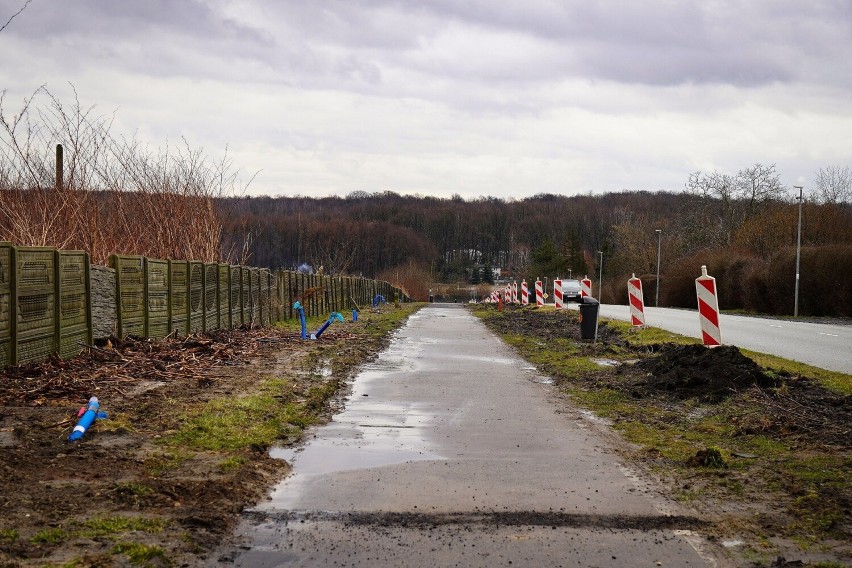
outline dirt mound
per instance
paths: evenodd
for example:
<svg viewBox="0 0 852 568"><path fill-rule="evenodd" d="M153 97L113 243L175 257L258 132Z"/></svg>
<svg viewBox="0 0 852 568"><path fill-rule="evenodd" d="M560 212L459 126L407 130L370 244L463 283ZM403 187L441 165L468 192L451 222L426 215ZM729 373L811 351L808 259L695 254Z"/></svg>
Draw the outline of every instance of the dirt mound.
<svg viewBox="0 0 852 568"><path fill-rule="evenodd" d="M499 333L508 333L533 336L546 340L563 339L581 340L579 312L569 309L561 310L543 309L536 306L520 306L506 305L501 317L488 320L485 322ZM600 343L610 345L622 345L626 344L619 331L607 325L607 321L599 321L597 339Z"/></svg>
<svg viewBox="0 0 852 568"><path fill-rule="evenodd" d="M653 377L645 384L649 387L675 393L681 398L689 398L696 397L703 401L718 402L734 393L756 385L763 387L771 387L780 385L778 381L764 373L756 363L741 353L736 346L723 346L711 349L703 346L694 345L666 345L658 356L640 362L636 365L650 372Z"/></svg>

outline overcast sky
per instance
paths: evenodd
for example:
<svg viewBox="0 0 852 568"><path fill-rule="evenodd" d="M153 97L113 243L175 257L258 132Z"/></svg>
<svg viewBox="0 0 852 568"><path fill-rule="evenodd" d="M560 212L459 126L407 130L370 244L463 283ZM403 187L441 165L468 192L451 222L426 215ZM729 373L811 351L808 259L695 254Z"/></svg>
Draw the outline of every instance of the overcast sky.
<svg viewBox="0 0 852 568"><path fill-rule="evenodd" d="M812 185L815 172L826 165L852 165L852 0L635 1L365 0L33 0L0 34L0 90L5 90L7 112L42 84L65 100L73 83L83 104L107 114L117 110L113 133L137 134L157 146L185 138L216 156L226 147L246 177L261 169L250 190L252 194L321 196L362 190L451 196L520 198L542 192L566 194L628 190L682 190L690 171L734 172L755 163L776 164L783 183ZM0 0L1 27L27 0Z"/></svg>

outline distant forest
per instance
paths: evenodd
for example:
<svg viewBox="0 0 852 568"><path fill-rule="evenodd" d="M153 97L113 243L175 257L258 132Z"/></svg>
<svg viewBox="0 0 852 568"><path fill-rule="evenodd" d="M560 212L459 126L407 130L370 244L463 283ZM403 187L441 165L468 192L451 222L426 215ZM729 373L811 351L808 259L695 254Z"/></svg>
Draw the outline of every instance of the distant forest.
<svg viewBox="0 0 852 568"><path fill-rule="evenodd" d="M134 138L111 134L112 116L98 116L75 100L62 102L42 86L27 99L20 111L9 111L0 96L0 240L22 245L87 250L93 262L104 264L112 252L167 258L230 262L380 278L405 288L414 298L425 299L432 284L449 282L461 299L490 292L493 268L500 268L502 277L527 279L590 275L596 295L606 302L627 302L626 280L632 273L643 278L647 304L656 299L657 263L660 259L660 305L694 307L694 280L704 263L719 282L721 307L779 314L792 313L799 203L782 183L774 165L756 164L733 173L696 171L687 178L683 192L632 192L569 196L542 194L519 200L441 198L357 191L343 197L233 197L246 191L228 154L215 158L186 143L153 149ZM852 316L852 170L847 166L826 166L817 173L802 201L801 314ZM602 291L597 279L602 267Z"/></svg>
<svg viewBox="0 0 852 568"><path fill-rule="evenodd" d="M660 305L694 307L694 281L703 263L719 281L722 308L791 314L798 212L798 202L785 199L781 189L761 195L718 191L719 180L696 173L687 192L629 192L579 196L539 195L520 200L441 198L381 193L354 192L345 197L248 197L220 199L216 202L223 219L223 246L229 251L241 251L248 263L262 266L322 270L328 274L348 273L382 278L404 286L415 297L424 298L431 282L453 283L469 298L468 285L489 283L492 268L499 267L504 276L519 279L591 276L596 293L602 252L604 285L602 299L607 302L626 302L626 279L634 273L645 281L646 304L654 305L658 249L660 245ZM852 206L848 203L812 198L803 202L801 312L816 315L852 315Z"/></svg>

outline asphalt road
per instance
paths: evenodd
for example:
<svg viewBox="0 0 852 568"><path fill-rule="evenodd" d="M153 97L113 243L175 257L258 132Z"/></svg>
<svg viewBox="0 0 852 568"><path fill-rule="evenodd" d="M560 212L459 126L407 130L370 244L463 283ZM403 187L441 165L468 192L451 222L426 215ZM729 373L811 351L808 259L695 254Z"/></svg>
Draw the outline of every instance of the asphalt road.
<svg viewBox="0 0 852 568"><path fill-rule="evenodd" d="M554 388L460 305L435 304L420 310L396 335L390 347L357 377L344 412L313 432L308 443L297 451L276 452L293 463L294 470L264 504L248 512L237 533L241 546L218 560L244 567L285 566L612 566L629 567L716 566L712 550L696 532L698 520L682 514L622 464L607 437L604 425L554 395Z"/></svg>
<svg viewBox="0 0 852 568"><path fill-rule="evenodd" d="M771 354L823 368L852 375L852 325L848 326L721 314L720 325L723 343L763 353ZM646 324L684 335L701 338L698 311L678 309L645 307ZM600 317L630 321L629 306L603 304L600 309ZM570 308L577 309L577 304L569 304Z"/></svg>

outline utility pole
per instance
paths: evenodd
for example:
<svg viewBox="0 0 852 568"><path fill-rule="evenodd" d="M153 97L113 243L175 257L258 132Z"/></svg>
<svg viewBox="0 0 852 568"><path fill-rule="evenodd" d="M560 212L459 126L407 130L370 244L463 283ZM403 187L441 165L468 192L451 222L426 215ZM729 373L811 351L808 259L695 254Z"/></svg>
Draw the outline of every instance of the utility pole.
<svg viewBox="0 0 852 568"><path fill-rule="evenodd" d="M55 177L55 190L62 190L64 185L64 174L63 151L63 146L57 143L56 148Z"/></svg>
<svg viewBox="0 0 852 568"><path fill-rule="evenodd" d="M794 317L798 317L799 299L800 267L801 232L802 220L803 186L794 186L794 189L799 189L799 194L798 198L799 203L798 220L797 245L796 254L795 281L794 304Z"/></svg>
<svg viewBox="0 0 852 568"><path fill-rule="evenodd" d="M596 252L600 255L599 268L599 301L603 302L602 301L602 273L603 255L603 251L598 251Z"/></svg>
<svg viewBox="0 0 852 568"><path fill-rule="evenodd" d="M661 229L654 230L656 231L658 238L657 264L656 279L655 306L655 307L659 307L659 289L660 285L659 282L660 270L661 248Z"/></svg>

